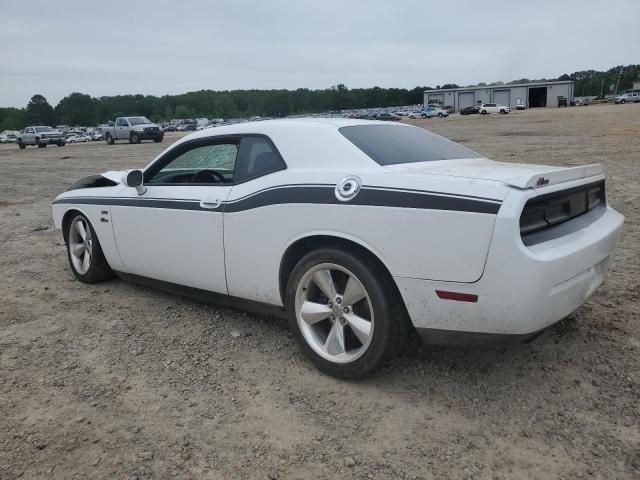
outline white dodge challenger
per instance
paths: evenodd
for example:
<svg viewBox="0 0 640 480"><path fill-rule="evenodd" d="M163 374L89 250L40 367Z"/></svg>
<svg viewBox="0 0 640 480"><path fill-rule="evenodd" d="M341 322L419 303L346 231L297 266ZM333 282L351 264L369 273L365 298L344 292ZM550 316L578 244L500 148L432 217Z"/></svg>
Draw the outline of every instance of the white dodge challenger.
<svg viewBox="0 0 640 480"><path fill-rule="evenodd" d="M71 270L78 280L91 284L113 276L201 298L285 315L302 349L319 369L339 377L359 376L379 367L401 348L410 327L429 343L463 343L529 339L577 309L601 283L611 261L624 219L607 204L603 171L600 164L568 168L494 162L427 130L402 124L353 120L310 119L266 121L233 125L193 133L173 144L142 170L108 172L79 180L53 202L54 224L63 230Z"/></svg>

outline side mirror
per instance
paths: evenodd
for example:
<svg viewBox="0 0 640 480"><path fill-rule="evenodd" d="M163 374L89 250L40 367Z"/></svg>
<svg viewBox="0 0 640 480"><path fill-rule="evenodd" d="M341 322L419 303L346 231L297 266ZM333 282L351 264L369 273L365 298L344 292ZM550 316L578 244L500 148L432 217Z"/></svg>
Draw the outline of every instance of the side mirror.
<svg viewBox="0 0 640 480"><path fill-rule="evenodd" d="M139 196L146 192L146 188L143 184L143 178L144 178L142 170L132 170L123 174L122 182L128 187L135 188Z"/></svg>

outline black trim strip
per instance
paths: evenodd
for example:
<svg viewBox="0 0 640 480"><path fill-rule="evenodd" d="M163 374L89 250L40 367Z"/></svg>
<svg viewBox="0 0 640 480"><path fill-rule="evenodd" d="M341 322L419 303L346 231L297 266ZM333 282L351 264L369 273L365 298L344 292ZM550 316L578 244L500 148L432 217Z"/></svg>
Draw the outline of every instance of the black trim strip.
<svg viewBox="0 0 640 480"><path fill-rule="evenodd" d="M216 304L248 311L259 314L270 315L286 319L287 315L284 307L228 295L224 294L182 285L133 274L116 271L114 272L122 281L160 290L176 295L190 298L208 304Z"/></svg>
<svg viewBox="0 0 640 480"><path fill-rule="evenodd" d="M129 197L125 198L97 197L76 197L57 200L53 203L76 204L109 205L186 210L211 211L234 213L272 205L289 204L324 204L370 206L458 211L477 213L496 214L501 206L501 202L459 197L413 191L364 187L356 197L348 202L341 202L335 197L334 186L320 185L290 185L264 189L236 200L224 202L216 209L203 208L198 200L174 199L157 199Z"/></svg>

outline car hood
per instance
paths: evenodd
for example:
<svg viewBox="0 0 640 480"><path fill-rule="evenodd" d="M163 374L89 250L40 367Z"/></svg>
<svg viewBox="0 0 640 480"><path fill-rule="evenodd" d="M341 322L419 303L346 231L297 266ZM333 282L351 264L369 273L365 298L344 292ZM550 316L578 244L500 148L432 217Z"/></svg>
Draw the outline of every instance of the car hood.
<svg viewBox="0 0 640 480"><path fill-rule="evenodd" d="M393 165L384 167L387 174L437 175L470 179L496 181L517 188L526 188L546 186L603 174L603 168L601 164L595 164L573 167L562 167L498 162L483 158L474 158L470 159L449 160Z"/></svg>
<svg viewBox="0 0 640 480"><path fill-rule="evenodd" d="M100 177L101 176L110 180L117 183L122 183L122 179L124 175L130 171L131 170L124 170L120 171L108 171L100 174Z"/></svg>

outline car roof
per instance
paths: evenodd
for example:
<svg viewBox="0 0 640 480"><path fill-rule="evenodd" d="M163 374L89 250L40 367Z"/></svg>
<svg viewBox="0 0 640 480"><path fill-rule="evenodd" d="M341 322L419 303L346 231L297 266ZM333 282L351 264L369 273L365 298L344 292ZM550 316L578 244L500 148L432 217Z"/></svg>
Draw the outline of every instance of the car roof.
<svg viewBox="0 0 640 480"><path fill-rule="evenodd" d="M310 131L322 129L338 130L338 129L346 126L367 125L380 125L380 121L375 121L360 119L356 119L321 117L314 118L294 118L267 120L246 122L222 126L191 134L185 138L198 138L219 135L226 135L256 133L264 133L287 129L296 128L304 129ZM389 123L389 125L398 125L395 123Z"/></svg>
<svg viewBox="0 0 640 480"><path fill-rule="evenodd" d="M389 125L398 128L419 128L408 125L390 121L386 122L377 120L331 118L294 118L292 119L283 119L256 121L240 123L196 131L184 137L169 148L171 149L178 145L189 141L227 135L265 135L271 139L285 159L288 165L295 168L316 168L321 165L325 168L344 168L346 163L352 166L357 164L361 167L378 168L380 167L339 132L339 128L363 125Z"/></svg>

